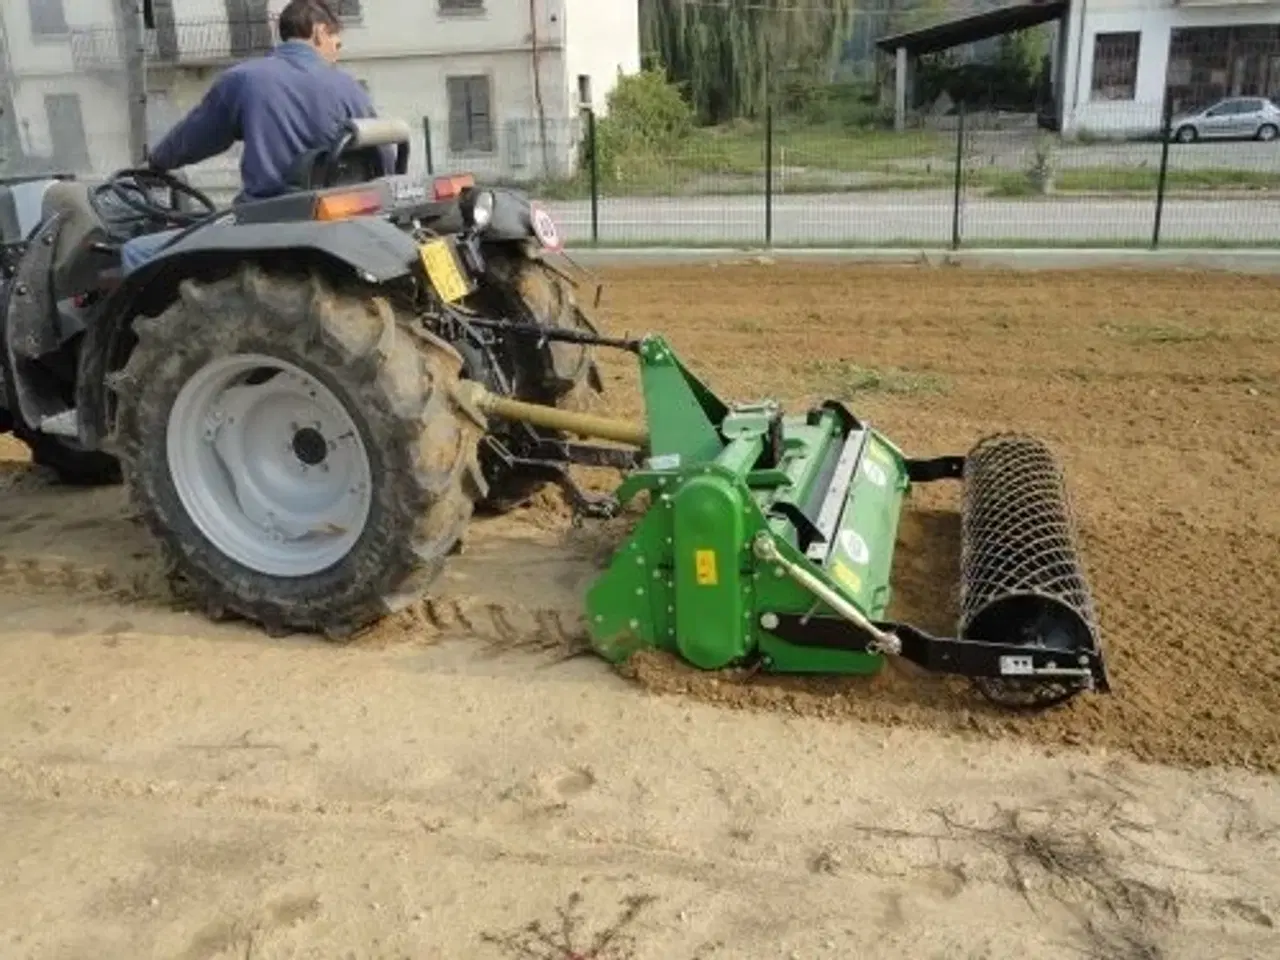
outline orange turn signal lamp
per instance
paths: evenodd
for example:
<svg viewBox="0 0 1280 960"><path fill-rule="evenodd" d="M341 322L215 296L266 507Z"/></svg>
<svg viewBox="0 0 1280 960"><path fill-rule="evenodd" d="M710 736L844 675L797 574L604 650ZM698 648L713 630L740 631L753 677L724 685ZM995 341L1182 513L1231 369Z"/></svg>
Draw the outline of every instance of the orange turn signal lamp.
<svg viewBox="0 0 1280 960"><path fill-rule="evenodd" d="M332 221L379 213L383 208L382 198L378 190L362 189L326 194L317 199L312 218L322 221ZM475 188L475 180L472 174L436 177L432 182L432 195L436 202L457 199L465 189Z"/></svg>
<svg viewBox="0 0 1280 960"><path fill-rule="evenodd" d="M382 198L377 190L358 190L356 191L328 194L319 197L315 205L314 219L322 221L333 221L377 213L382 209Z"/></svg>
<svg viewBox="0 0 1280 960"><path fill-rule="evenodd" d="M460 196L463 190L475 187L474 175L468 174L436 177L433 181L433 200L438 201L453 200Z"/></svg>

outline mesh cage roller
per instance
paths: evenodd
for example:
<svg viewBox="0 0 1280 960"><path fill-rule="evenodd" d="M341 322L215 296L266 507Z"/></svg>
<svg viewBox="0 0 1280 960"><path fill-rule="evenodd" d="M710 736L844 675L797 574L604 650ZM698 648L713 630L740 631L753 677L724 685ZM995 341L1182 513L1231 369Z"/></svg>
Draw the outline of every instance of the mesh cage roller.
<svg viewBox="0 0 1280 960"><path fill-rule="evenodd" d="M1076 548L1075 528L1062 472L1049 448L1036 438L1014 434L1000 434L983 439L968 453L963 480L959 634L966 639L1036 646L1078 653L1096 651L1099 643L1097 621L1091 593Z"/></svg>

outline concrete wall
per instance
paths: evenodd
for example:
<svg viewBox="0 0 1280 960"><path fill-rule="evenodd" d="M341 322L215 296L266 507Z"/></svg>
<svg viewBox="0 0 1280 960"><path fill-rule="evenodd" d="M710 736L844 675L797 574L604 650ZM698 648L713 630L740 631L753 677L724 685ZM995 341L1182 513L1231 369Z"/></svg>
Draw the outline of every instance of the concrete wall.
<svg viewBox="0 0 1280 960"><path fill-rule="evenodd" d="M576 105L578 101L578 77L590 77L591 106L601 115L607 111L607 97L615 85L619 74L628 75L638 72L640 64L639 0L565 0L567 79L570 86L570 102Z"/></svg>
<svg viewBox="0 0 1280 960"><path fill-rule="evenodd" d="M1073 3L1068 20L1069 25L1067 101L1064 105L1064 132L1126 133L1153 132L1160 128L1171 36L1174 28L1280 23L1280 2L1186 5L1166 0L1091 0ZM1126 31L1141 31L1135 98L1126 101L1096 100L1090 97L1095 34Z"/></svg>
<svg viewBox="0 0 1280 960"><path fill-rule="evenodd" d="M405 117L418 131L430 121L434 172L467 169L482 177L523 180L571 173L581 129L577 103L578 75L589 75L593 104L601 110L619 72L634 72L639 66L638 0L485 0L482 11L442 12L436 0L363 0L361 16L346 25L343 68L366 83L379 112ZM11 53L11 77L20 128L29 131L24 148L31 153L47 148L48 134L43 98L46 93L74 93L80 96L95 172L104 173L127 164L127 105L123 62L110 63L117 0L63 0L68 27L103 31L106 63L78 74L72 61L70 36L32 42L26 0L3 0L0 11ZM494 150L486 153L454 155L449 150L447 77L480 74L490 77L490 106L494 127ZM153 64L148 73L154 131L158 134L196 103L224 64L173 67ZM173 0L181 57L191 43L218 46L212 30L226 11L224 0ZM239 155L235 150L192 171L212 187L234 186ZM426 172L425 136L413 143L411 170ZM270 0L271 13L278 13L286 0ZM210 26L184 32L182 25L195 22Z"/></svg>
<svg viewBox="0 0 1280 960"><path fill-rule="evenodd" d="M363 0L361 18L347 27L344 39L349 57L361 59L395 59L419 56L425 52L438 56L506 52L528 53L531 48L532 26L536 23L540 47L562 47L564 40L564 0L484 0L483 11L442 13L436 0ZM283 0L272 0L271 8L274 12L284 6Z"/></svg>

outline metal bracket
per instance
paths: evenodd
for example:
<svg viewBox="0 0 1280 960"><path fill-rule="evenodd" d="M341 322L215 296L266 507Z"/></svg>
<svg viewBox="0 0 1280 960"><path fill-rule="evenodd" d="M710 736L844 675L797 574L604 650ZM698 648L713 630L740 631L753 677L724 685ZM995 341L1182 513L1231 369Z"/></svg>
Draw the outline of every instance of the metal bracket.
<svg viewBox="0 0 1280 960"><path fill-rule="evenodd" d="M965 456L946 456L930 459L909 459L904 462L908 478L913 483L927 483L945 479L962 479L966 460Z"/></svg>

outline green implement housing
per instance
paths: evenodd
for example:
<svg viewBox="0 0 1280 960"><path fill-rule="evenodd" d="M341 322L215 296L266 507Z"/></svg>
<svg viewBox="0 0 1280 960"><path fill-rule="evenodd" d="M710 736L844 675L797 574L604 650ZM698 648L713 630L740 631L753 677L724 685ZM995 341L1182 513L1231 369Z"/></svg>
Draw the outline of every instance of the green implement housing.
<svg viewBox="0 0 1280 960"><path fill-rule="evenodd" d="M455 398L478 417L487 414L637 448L559 443L546 456L583 464L620 464L627 472L608 511L647 495L648 508L586 595L587 626L593 648L615 664L645 649L665 650L704 670L740 667L778 673L874 674L890 656L900 656L934 672L971 677L984 695L1005 706L1039 708L1062 702L1085 690L1108 691L1090 590L1079 561L1063 477L1049 450L1037 439L1017 434L989 435L964 456L913 459L838 402L827 401L803 413L786 415L774 401L727 405L694 375L661 337L594 342L635 352L648 421L643 425L518 402L489 393L480 383L464 384ZM887 621L899 517L912 485L949 479L962 482L959 618L955 637L938 637L909 624Z"/></svg>
<svg viewBox="0 0 1280 960"><path fill-rule="evenodd" d="M616 494L621 504L647 493L650 507L586 594L587 625L594 649L617 663L646 647L667 650L700 669L751 666L768 672L873 674L888 656L904 656L931 670L973 676L988 696L1012 705L1046 706L1086 689L1107 689L1088 590L1075 557L1064 493L1028 474L1032 467L1056 477L1044 446L1021 435L991 438L976 448L986 459L951 457L915 461L835 401L796 415L785 415L773 401L728 406L684 366L662 338L648 336L638 346L648 430L641 468L626 477ZM950 478L966 482L961 588L964 617L958 639L936 638L910 625L887 623L894 549L902 505L913 484ZM1030 524L1019 536L1019 518Z"/></svg>

